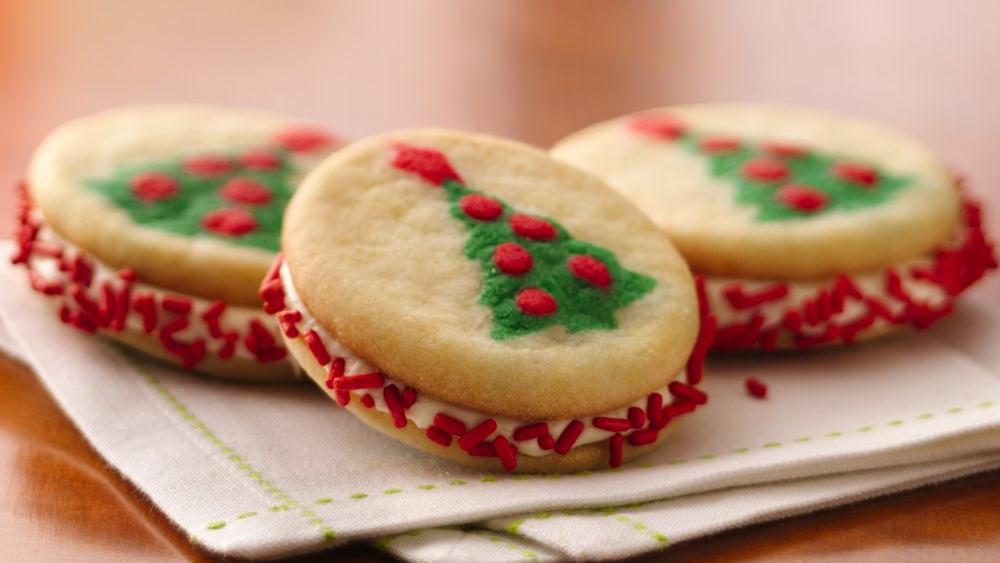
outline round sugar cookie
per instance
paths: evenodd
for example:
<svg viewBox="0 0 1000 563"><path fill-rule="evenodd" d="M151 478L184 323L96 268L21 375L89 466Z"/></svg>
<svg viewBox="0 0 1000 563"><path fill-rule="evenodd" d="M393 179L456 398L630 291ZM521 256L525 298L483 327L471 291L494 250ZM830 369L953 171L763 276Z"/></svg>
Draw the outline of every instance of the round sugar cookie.
<svg viewBox="0 0 1000 563"><path fill-rule="evenodd" d="M102 332L153 354L208 373L238 378L267 379L292 377L293 371L270 318L261 312L257 289L277 251L284 208L301 178L340 143L329 134L286 117L250 111L203 106L130 106L83 117L62 125L45 138L31 160L20 218L18 261L28 269L32 286L56 300L64 322L88 332Z"/></svg>
<svg viewBox="0 0 1000 563"><path fill-rule="evenodd" d="M672 240L697 274L705 275L708 299L719 324L714 344L722 348L808 346L854 341L886 332L893 327L910 323L923 328L950 311L953 298L995 265L991 246L980 231L977 205L963 201L952 174L932 152L916 140L872 123L801 108L736 104L704 104L649 110L592 125L559 141L550 152L557 158L600 176L643 209Z"/></svg>
<svg viewBox="0 0 1000 563"><path fill-rule="evenodd" d="M707 399L697 387L703 353L697 295L686 265L661 232L642 213L599 180L527 146L495 138L440 130L397 131L354 143L329 158L307 177L289 205L282 237L283 260L261 287L266 309L275 313L297 360L335 398L378 428L412 429L398 438L421 440L421 448L462 461L486 456L510 471L524 455L552 460L519 464L522 470L566 470L596 463L617 465L634 449L658 442L668 421L693 410ZM582 446L601 454L572 453ZM671 381L688 370L688 381Z"/></svg>

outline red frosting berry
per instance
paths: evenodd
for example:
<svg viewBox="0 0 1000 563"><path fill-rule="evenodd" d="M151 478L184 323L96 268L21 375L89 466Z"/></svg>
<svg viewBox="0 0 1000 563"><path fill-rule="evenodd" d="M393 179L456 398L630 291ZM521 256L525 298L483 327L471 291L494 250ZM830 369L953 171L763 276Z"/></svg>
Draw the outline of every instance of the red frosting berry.
<svg viewBox="0 0 1000 563"><path fill-rule="evenodd" d="M512 242L506 242L497 246L494 251L493 260L496 266L504 273L510 275L520 275L530 270L533 264L533 259L529 251L519 244Z"/></svg>
<svg viewBox="0 0 1000 563"><path fill-rule="evenodd" d="M257 225L255 218L251 214L244 210L239 208L225 208L212 211L203 216L202 221L202 226L208 231L225 236L237 237L251 232L256 229Z"/></svg>
<svg viewBox="0 0 1000 563"><path fill-rule="evenodd" d="M227 172L231 170L232 164L228 159L214 155L206 154L204 155L195 155L187 158L184 162L184 169L190 173L201 176L216 176Z"/></svg>
<svg viewBox="0 0 1000 563"><path fill-rule="evenodd" d="M787 166L781 162L773 159L761 157L752 158L743 163L741 170L742 174L747 178L752 180L768 182L775 181L779 181L787 177L789 172Z"/></svg>
<svg viewBox="0 0 1000 563"><path fill-rule="evenodd" d="M167 174L158 172L144 172L133 177L130 184L133 195L137 198L145 202L153 202L172 197L178 193L179 189L179 184L173 177Z"/></svg>
<svg viewBox="0 0 1000 563"><path fill-rule="evenodd" d="M509 219L509 223L512 230L518 235L532 240L545 241L550 240L556 236L556 231L552 224L543 219L524 214L514 214Z"/></svg>
<svg viewBox="0 0 1000 563"><path fill-rule="evenodd" d="M392 165L401 170L419 175L425 180L437 186L448 180L463 182L456 172L452 168L444 154L437 150L411 146L399 142L395 147L395 154L392 160Z"/></svg>
<svg viewBox="0 0 1000 563"><path fill-rule="evenodd" d="M778 189L776 195L777 199L787 206L794 209L806 212L814 212L819 210L826 206L828 202L828 198L825 193L811 186L799 184L786 184Z"/></svg>
<svg viewBox="0 0 1000 563"><path fill-rule="evenodd" d="M741 144L739 140L732 137L717 136L715 137L707 137L701 140L699 144L700 149L705 152L714 153L729 152L734 151L740 148Z"/></svg>
<svg viewBox="0 0 1000 563"><path fill-rule="evenodd" d="M599 288L606 288L611 285L612 281L611 275L607 267L601 260L589 255L575 255L569 259L567 265L571 272L576 276L588 282L592 285Z"/></svg>
<svg viewBox="0 0 1000 563"><path fill-rule="evenodd" d="M516 306L525 314L531 316L547 316L556 312L558 308L557 303L553 296L543 289L535 288L527 288L520 291L516 297Z"/></svg>
<svg viewBox="0 0 1000 563"><path fill-rule="evenodd" d="M255 149L243 153L240 157L240 162L245 168L253 170L272 170L280 167L280 161L279 157L269 150L263 149Z"/></svg>
<svg viewBox="0 0 1000 563"><path fill-rule="evenodd" d="M861 164L846 162L840 162L832 165L832 173L837 177L845 181L865 187L870 187L875 185L878 180L878 174L876 170L869 166Z"/></svg>
<svg viewBox="0 0 1000 563"><path fill-rule="evenodd" d="M305 153L314 151L325 147L332 144L334 140L332 136L322 130L305 127L295 127L282 130L275 134L274 139L291 152Z"/></svg>
<svg viewBox="0 0 1000 563"><path fill-rule="evenodd" d="M790 158L792 158L804 156L808 152L806 148L797 144L786 142L768 142L763 145L763 150L775 156Z"/></svg>
<svg viewBox="0 0 1000 563"><path fill-rule="evenodd" d="M233 202L255 205L265 205L271 200L271 191L267 186L253 179L239 177L228 180L222 187L221 192L223 197Z"/></svg>
<svg viewBox="0 0 1000 563"><path fill-rule="evenodd" d="M468 215L476 219L483 221L492 221L499 217L503 212L503 206L495 199L485 196L477 194L469 194L461 198L459 203L463 211Z"/></svg>
<svg viewBox="0 0 1000 563"><path fill-rule="evenodd" d="M677 119L668 115L654 115L647 114L643 115L637 115L632 118L630 122L630 127L636 131L654 137L662 139L671 140L675 139L684 134L685 130L685 126Z"/></svg>

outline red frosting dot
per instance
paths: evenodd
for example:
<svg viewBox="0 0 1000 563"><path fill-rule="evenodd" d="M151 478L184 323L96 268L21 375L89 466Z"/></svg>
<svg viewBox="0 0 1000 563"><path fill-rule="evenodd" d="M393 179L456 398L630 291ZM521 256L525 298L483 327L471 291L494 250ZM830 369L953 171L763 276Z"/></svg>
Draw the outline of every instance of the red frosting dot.
<svg viewBox="0 0 1000 563"><path fill-rule="evenodd" d="M557 302L553 296L545 290L537 288L527 288L520 291L517 295L515 299L517 307L525 314L531 316L547 316L556 312L558 308Z"/></svg>
<svg viewBox="0 0 1000 563"><path fill-rule="evenodd" d="M512 230L518 235L532 240L545 241L550 240L556 236L556 231L552 224L543 219L523 214L514 214L509 219L509 223Z"/></svg>
<svg viewBox="0 0 1000 563"><path fill-rule="evenodd" d="M137 198L145 202L152 202L173 197L179 190L179 184L173 177L167 174L158 172L146 172L138 174L132 178L130 185L133 195Z"/></svg>
<svg viewBox="0 0 1000 563"><path fill-rule="evenodd" d="M861 164L846 162L839 162L832 165L832 171L835 176L841 179L851 183L866 187L870 187L876 184L878 180L878 174L876 170L869 166Z"/></svg>
<svg viewBox="0 0 1000 563"><path fill-rule="evenodd" d="M641 114L633 117L629 123L630 127L635 131L651 136L668 140L673 140L685 133L685 126L674 117L667 115L661 115Z"/></svg>
<svg viewBox="0 0 1000 563"><path fill-rule="evenodd" d="M459 202L462 209L466 214L476 219L483 221L491 221L499 217L503 212L503 206L496 200L489 197L477 194L469 194L461 198Z"/></svg>
<svg viewBox="0 0 1000 563"><path fill-rule="evenodd" d="M295 127L282 130L275 134L274 139L287 149L293 152L303 153L310 152L326 147L334 142L334 138L330 135L322 130L305 127Z"/></svg>
<svg viewBox="0 0 1000 563"><path fill-rule="evenodd" d="M700 149L705 152L711 153L730 152L739 149L741 144L738 139L731 137L718 136L716 137L707 137L701 140L699 144Z"/></svg>
<svg viewBox="0 0 1000 563"><path fill-rule="evenodd" d="M232 164L228 159L214 155L205 154L207 155L195 155L187 158L184 162L184 167L189 173L202 176L213 176L225 173L231 170Z"/></svg>
<svg viewBox="0 0 1000 563"><path fill-rule="evenodd" d="M763 145L763 149L767 152L775 156L790 158L804 156L808 152L806 148L800 145L787 142L768 142Z"/></svg>
<svg viewBox="0 0 1000 563"><path fill-rule="evenodd" d="M828 198L825 193L811 186L799 184L786 184L778 189L776 193L777 199L788 207L798 210L808 212L815 212L825 207L828 202Z"/></svg>
<svg viewBox="0 0 1000 563"><path fill-rule="evenodd" d="M592 285L599 288L606 288L611 285L612 281L611 275L606 265L600 260L592 256L586 255L574 255L569 259L567 264L570 271L576 276L588 282Z"/></svg>
<svg viewBox="0 0 1000 563"><path fill-rule="evenodd" d="M271 198L271 191L267 186L259 182L249 178L233 178L228 181L222 186L221 191L222 196L230 201L255 205L263 205L268 203Z"/></svg>
<svg viewBox="0 0 1000 563"><path fill-rule="evenodd" d="M404 143L396 143L394 147L395 153L392 159L391 164L398 169L418 175L432 184L439 185L446 181L452 181L463 182L456 172L451 166L446 156L440 151L436 149L412 146Z"/></svg>
<svg viewBox="0 0 1000 563"><path fill-rule="evenodd" d="M253 170L272 170L280 167L280 161L279 157L269 150L261 149L246 151L240 157L240 163L246 168Z"/></svg>
<svg viewBox="0 0 1000 563"><path fill-rule="evenodd" d="M759 157L750 159L743 163L741 170L742 174L747 178L752 180L769 182L783 180L788 174L788 169L782 162L768 158Z"/></svg>
<svg viewBox="0 0 1000 563"><path fill-rule="evenodd" d="M202 218L202 226L207 230L222 235L236 237L246 234L256 229L257 225L255 218L245 210L237 208L224 208L212 211L206 214Z"/></svg>
<svg viewBox="0 0 1000 563"><path fill-rule="evenodd" d="M533 263L533 259L529 251L519 244L512 242L507 242L499 245L494 249L493 260L497 267L504 273L510 275L520 275L530 270Z"/></svg>

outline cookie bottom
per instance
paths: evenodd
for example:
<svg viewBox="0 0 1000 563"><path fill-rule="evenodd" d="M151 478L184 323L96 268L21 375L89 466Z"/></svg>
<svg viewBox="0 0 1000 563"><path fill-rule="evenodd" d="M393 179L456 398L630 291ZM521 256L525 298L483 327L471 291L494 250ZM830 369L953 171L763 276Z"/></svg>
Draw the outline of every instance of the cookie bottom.
<svg viewBox="0 0 1000 563"><path fill-rule="evenodd" d="M419 428L411 422L404 428L396 428L389 414L365 406L359 401L353 400L345 407L364 422L385 435L436 456L448 459L465 466L487 471L506 471L497 457L476 457L461 449L455 441L446 447L432 441L426 435L424 429ZM608 468L609 450L609 439L575 447L564 455L554 453L542 456L516 454L517 466L510 472L517 473L565 473ZM336 400L335 392L324 385L328 375L324 368L316 363L306 345L299 339L286 339L286 345L292 356L303 368L306 373L332 399ZM677 425L676 419L659 431L655 441L639 446L634 446L625 441L622 446L622 461L627 462L650 452L660 445Z"/></svg>

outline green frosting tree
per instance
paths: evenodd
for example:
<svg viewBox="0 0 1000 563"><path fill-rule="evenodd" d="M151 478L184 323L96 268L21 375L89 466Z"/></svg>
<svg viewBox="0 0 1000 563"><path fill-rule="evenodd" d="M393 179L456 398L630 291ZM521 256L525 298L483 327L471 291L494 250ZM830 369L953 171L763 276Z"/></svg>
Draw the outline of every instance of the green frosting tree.
<svg viewBox="0 0 1000 563"><path fill-rule="evenodd" d="M531 333L556 324L562 325L570 332L616 328L615 311L639 299L655 287L655 280L624 268L610 250L573 238L560 224L549 218L522 213L497 199L467 187L440 151L398 144L392 164L397 168L417 175L444 190L452 216L467 228L469 235L465 248L465 256L480 263L485 279L479 301L493 311L492 338L502 340Z"/></svg>

